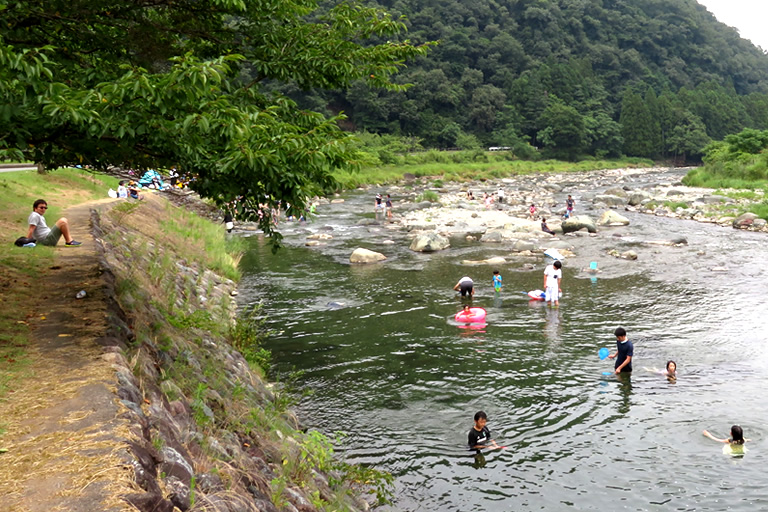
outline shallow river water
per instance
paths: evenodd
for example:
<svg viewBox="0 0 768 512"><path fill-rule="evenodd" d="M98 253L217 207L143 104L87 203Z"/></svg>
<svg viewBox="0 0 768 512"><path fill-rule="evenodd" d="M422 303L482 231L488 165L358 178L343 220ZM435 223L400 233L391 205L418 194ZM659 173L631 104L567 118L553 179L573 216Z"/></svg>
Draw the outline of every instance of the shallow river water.
<svg viewBox="0 0 768 512"><path fill-rule="evenodd" d="M601 229L597 237L560 237L574 243L576 257L564 260L563 298L557 310L528 300L523 292L541 287L545 258L530 260L536 267L529 271L502 245L453 240L451 249L427 255L409 251L405 232L386 226L357 226L357 220L371 217L372 194L349 193L344 204L321 206L317 220L307 225L285 224L286 247L274 257L260 234L249 238L249 250L242 262L241 304L263 301L270 327L280 332L268 341L278 368L304 370L301 384L315 391L296 408L305 425L332 436L339 430L347 435L336 452L347 461L373 465L396 476L396 497L389 510L415 511L636 510L754 511L768 508L768 406L765 394L768 369L765 323L768 318L767 237L695 222L628 213L630 227ZM475 305L488 309L487 326L469 329L452 320L462 303L451 288L465 273L476 281ZM615 348L615 327L624 326L635 346L634 371L627 379L604 374L614 363L598 358L599 347ZM508 449L475 454L465 446L475 411L486 410L493 437ZM703 428L725 438L732 424L741 424L750 441L745 458L724 456L720 445L701 436ZM505 283L501 294L493 293L490 266L461 266L461 260L505 256L509 262L499 267ZM386 253L388 261L366 266L349 265L349 255L358 246ZM304 247L306 235L332 225L334 239L320 247ZM677 361L679 377L674 384L644 368L662 368L669 359ZM605 255L610 248L635 250L639 260L625 261ZM675 247L647 243L685 235L689 245ZM581 271L595 260L602 272L595 277Z"/></svg>

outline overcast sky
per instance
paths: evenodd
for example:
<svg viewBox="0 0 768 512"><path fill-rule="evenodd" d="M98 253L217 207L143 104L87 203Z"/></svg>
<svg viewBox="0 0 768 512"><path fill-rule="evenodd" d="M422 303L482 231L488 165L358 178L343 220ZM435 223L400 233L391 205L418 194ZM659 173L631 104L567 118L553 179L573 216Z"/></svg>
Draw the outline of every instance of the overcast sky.
<svg viewBox="0 0 768 512"><path fill-rule="evenodd" d="M768 21L768 0L697 0L699 4L703 5L721 22L738 29L742 38L751 40L756 45L768 51L768 31L765 26Z"/></svg>

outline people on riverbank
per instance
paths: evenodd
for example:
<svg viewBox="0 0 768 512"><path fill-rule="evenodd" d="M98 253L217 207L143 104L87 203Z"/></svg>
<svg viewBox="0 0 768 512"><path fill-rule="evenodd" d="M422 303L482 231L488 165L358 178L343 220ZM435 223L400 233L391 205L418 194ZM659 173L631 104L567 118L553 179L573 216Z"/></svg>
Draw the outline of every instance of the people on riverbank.
<svg viewBox="0 0 768 512"><path fill-rule="evenodd" d="M616 374L632 372L633 344L627 338L627 334L625 328L619 327L613 332L616 337L617 351L607 357L610 359L616 359L615 364L615 372Z"/></svg>
<svg viewBox="0 0 768 512"><path fill-rule="evenodd" d="M569 219L572 215L575 202L575 201L570 194L567 198L566 201L566 210L565 217Z"/></svg>
<svg viewBox="0 0 768 512"><path fill-rule="evenodd" d="M63 217L58 219L52 228L48 227L44 216L48 208L47 202L43 199L38 199L33 204L33 211L28 218L28 233L26 238L31 239L35 239L38 244L49 246L56 246L63 235L66 247L75 247L83 245L71 237L68 220Z"/></svg>
<svg viewBox="0 0 768 512"><path fill-rule="evenodd" d="M503 188L503 187L500 186L498 189L497 194L498 202L500 203L504 203L505 197L505 192Z"/></svg>
<svg viewBox="0 0 768 512"><path fill-rule="evenodd" d="M117 189L117 197L120 198L127 198L128 196L128 190L125 185L125 180L120 180Z"/></svg>
<svg viewBox="0 0 768 512"><path fill-rule="evenodd" d="M482 449L491 448L495 449L499 447L495 440L491 438L491 433L487 426L487 414L481 410L474 415L474 424L468 435L468 444L470 449L478 450Z"/></svg>
<svg viewBox="0 0 768 512"><path fill-rule="evenodd" d="M559 296L561 291L562 269L562 265L561 261L557 260L552 264L545 267L544 277L545 302L551 305L559 306Z"/></svg>
<svg viewBox="0 0 768 512"><path fill-rule="evenodd" d="M453 289L460 292L462 297L469 296L470 298L474 296L474 289L473 280L467 276L463 276L459 281L454 287Z"/></svg>
<svg viewBox="0 0 768 512"><path fill-rule="evenodd" d="M492 279L494 290L497 292L501 292L502 288L502 280L503 280L499 270L494 270Z"/></svg>
<svg viewBox="0 0 768 512"><path fill-rule="evenodd" d="M486 209L490 209L494 201L494 198L492 194L484 193L484 201L485 207Z"/></svg>
<svg viewBox="0 0 768 512"><path fill-rule="evenodd" d="M386 210L386 214L388 218L392 218L393 214L392 213L392 204L391 195L387 193L385 203Z"/></svg>
<svg viewBox="0 0 768 512"><path fill-rule="evenodd" d="M537 212L535 204L532 203L529 208L529 219L531 220L535 220L536 216L536 212Z"/></svg>
<svg viewBox="0 0 768 512"><path fill-rule="evenodd" d="M541 230L546 233L550 234L554 236L557 234L547 226L546 218L542 218L541 223Z"/></svg>
<svg viewBox="0 0 768 512"><path fill-rule="evenodd" d="M227 233L231 233L234 227L233 219L234 220L232 213L228 208L225 212L223 220Z"/></svg>

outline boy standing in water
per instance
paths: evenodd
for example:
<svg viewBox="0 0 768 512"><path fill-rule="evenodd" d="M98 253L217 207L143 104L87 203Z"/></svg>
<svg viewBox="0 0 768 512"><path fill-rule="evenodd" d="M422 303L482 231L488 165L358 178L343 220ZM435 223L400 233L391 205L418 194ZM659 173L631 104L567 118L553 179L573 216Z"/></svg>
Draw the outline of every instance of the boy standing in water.
<svg viewBox="0 0 768 512"><path fill-rule="evenodd" d="M562 269L561 271L562 263L557 259L552 265L549 265L545 268L544 275L545 302L554 304L555 306L559 306L559 296L561 289Z"/></svg>
<svg viewBox="0 0 768 512"><path fill-rule="evenodd" d="M478 450L488 448L499 448L495 440L491 439L491 433L487 426L487 414L483 411L478 411L473 418L475 423L468 435L468 442L470 449Z"/></svg>
<svg viewBox="0 0 768 512"><path fill-rule="evenodd" d="M494 289L496 292L500 292L502 288L502 277L499 270L494 270L493 275L493 283Z"/></svg>
<svg viewBox="0 0 768 512"><path fill-rule="evenodd" d="M616 358L615 367L615 372L616 374L632 372L633 344L627 338L627 334L624 328L620 327L614 331L617 341L617 351L614 353L608 356L608 358L612 359Z"/></svg>

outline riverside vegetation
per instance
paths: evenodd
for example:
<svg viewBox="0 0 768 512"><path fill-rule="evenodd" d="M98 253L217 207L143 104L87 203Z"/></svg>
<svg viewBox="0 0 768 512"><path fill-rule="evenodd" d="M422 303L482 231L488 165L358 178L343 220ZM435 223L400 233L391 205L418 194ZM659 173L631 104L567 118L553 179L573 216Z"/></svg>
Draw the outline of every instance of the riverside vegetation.
<svg viewBox="0 0 768 512"><path fill-rule="evenodd" d="M222 227L168 204L150 193L147 201L117 203L96 208L101 212L95 223L104 247L104 260L116 303L111 319L123 368L118 371L119 393L139 436L130 445L139 473L156 477L141 480L142 493L125 492L136 506L145 509L164 504L185 510L205 506L216 507L239 500L254 500L265 507L333 510L365 507L355 497L362 488L374 490L376 501L385 501L391 491L391 476L373 469L349 465L333 457L333 442L320 432L304 432L289 408L296 398L283 386L266 384L270 354L264 347L264 319L258 306L247 308L235 319L233 297L239 273L237 263L242 246L225 236ZM0 400L7 401L30 374L27 350L31 326L26 321L27 312L39 301L30 282L54 262L54 249L39 247L33 251L14 248L1 256L3 295L0 382ZM0 185L9 198L0 220L9 245L15 232L23 229L29 206L38 195L47 197L52 206L51 218L60 214L60 206L103 197L105 189L115 185L115 178L64 169L53 174L11 173L0 176ZM399 179L405 172L428 177L439 188L444 180L490 179L518 174L580 170L609 166L608 162L587 161L578 166L555 161L494 167L506 159L488 152L474 170L450 161L473 154L440 153L420 157L441 160L422 167L400 167ZM365 171L346 185L395 181L398 173L393 168L387 172ZM761 192L728 190L726 194L744 201L751 199L763 204ZM681 206L669 201L668 208ZM8 449L2 438L0 448Z"/></svg>
<svg viewBox="0 0 768 512"><path fill-rule="evenodd" d="M122 482L122 498L141 510L216 510L258 506L260 510L360 510L369 506L359 498L369 488L374 495L372 501L385 501L391 491L391 476L373 469L347 464L334 457L332 440L317 431L305 432L289 408L295 400L285 385L267 383L269 353L261 346L265 336L258 307L250 308L236 319L234 299L240 246L237 238L227 239L221 226L171 205L157 194L148 193L144 202L104 201L93 205L94 243L103 247L101 265L111 304L104 346L114 369L123 422L128 425L127 449L116 447L134 483ZM6 403L14 401L14 391L41 375L30 374L28 360L31 326L17 321L35 308L34 275L54 263L55 250L13 249L2 261L4 280L3 303L19 305L3 309L4 334L1 345L3 359L1 400ZM19 197L3 218L7 246L24 223L29 206L39 193L58 205L102 197L114 179L78 171L61 171L53 174L11 173L0 176L0 186ZM8 469L16 454L14 439L6 434L0 439ZM24 420L24 411L2 417L5 424ZM52 183L60 184L67 194L54 198Z"/></svg>

